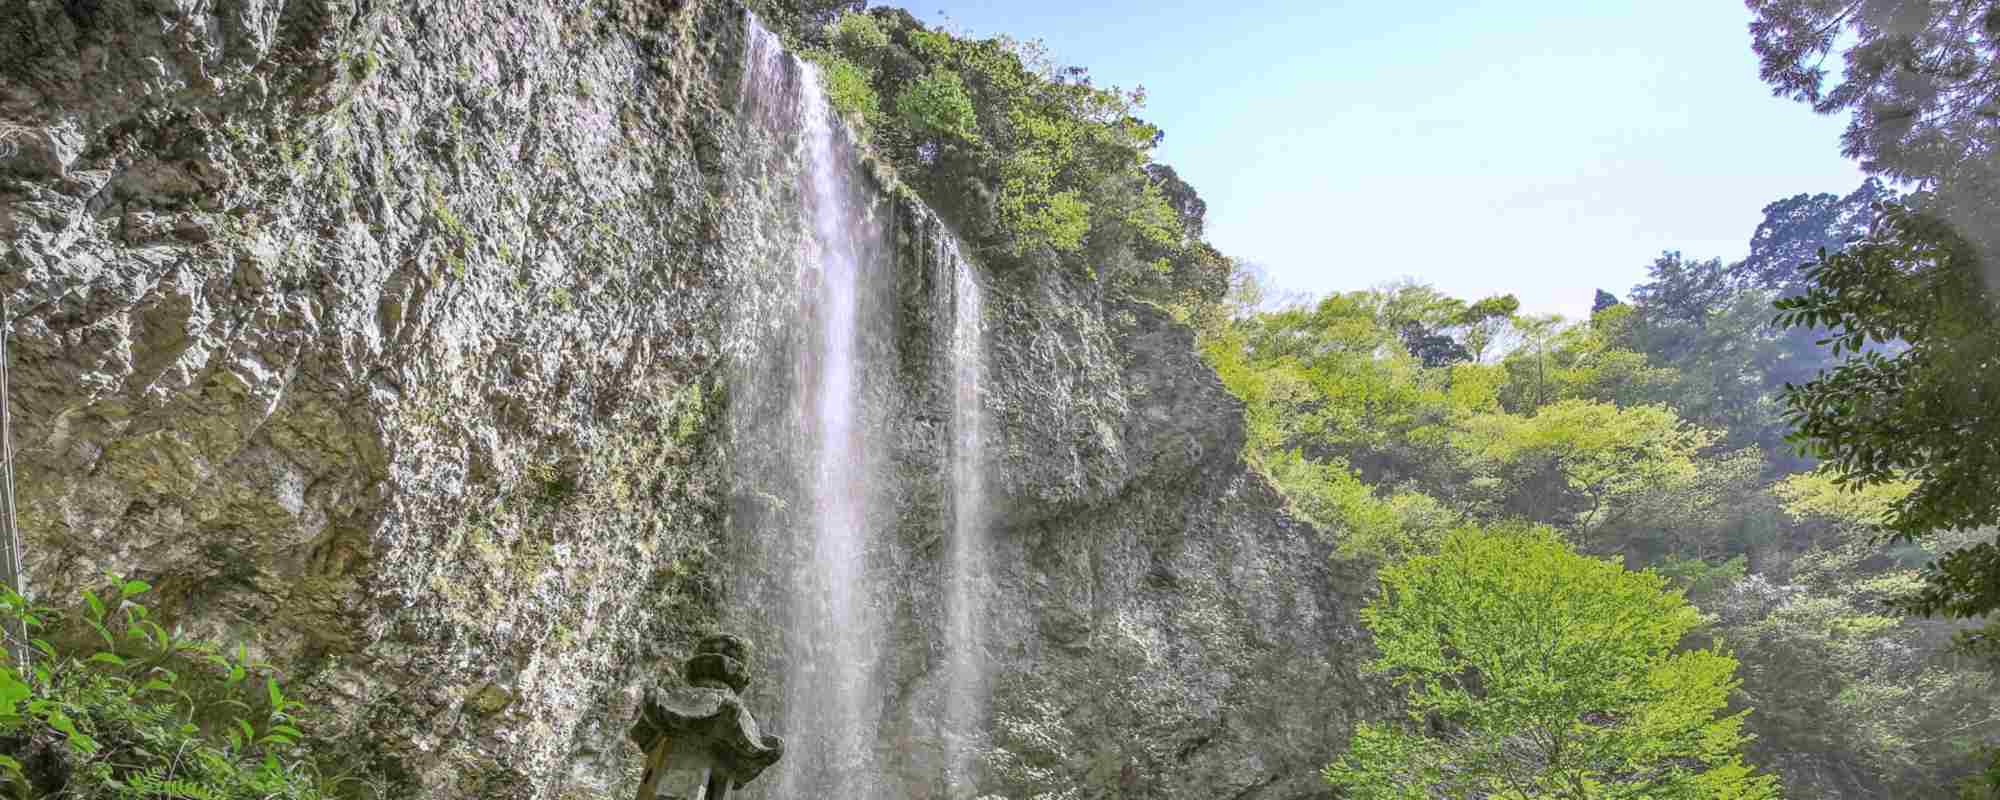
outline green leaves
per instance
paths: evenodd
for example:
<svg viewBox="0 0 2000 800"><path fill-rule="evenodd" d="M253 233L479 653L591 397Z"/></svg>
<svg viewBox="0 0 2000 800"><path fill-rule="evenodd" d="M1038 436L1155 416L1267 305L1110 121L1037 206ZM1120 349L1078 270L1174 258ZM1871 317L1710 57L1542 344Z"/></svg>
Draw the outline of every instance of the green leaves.
<svg viewBox="0 0 2000 800"><path fill-rule="evenodd" d="M1447 535L1435 554L1408 558L1381 570L1383 594L1361 612L1381 655L1370 664L1406 692L1409 719L1360 726L1346 755L1325 770L1325 778L1357 799L1477 796L1520 798L1678 797L1739 798L1775 797L1775 779L1753 774L1740 764L1742 713L1721 716L1735 683L1736 660L1717 650L1677 651L1681 639L1699 624L1699 615L1656 574L1625 571L1617 562L1581 556L1552 532L1543 529L1463 530Z"/></svg>
<svg viewBox="0 0 2000 800"><path fill-rule="evenodd" d="M252 659L246 642L226 654L210 643L177 639L150 618L148 608L136 601L152 588L146 582L113 578L109 593L85 592L77 609L61 616L10 601L7 612L30 622L30 629L51 628L49 638L33 640L41 655L33 681L23 679L13 667L0 662L0 737L60 741L65 796L88 800L134 800L153 797L312 800L323 797L309 759L300 758L299 748L308 741L298 722L305 709L286 695L271 668ZM0 797L33 797L45 789L29 785L18 761L0 757ZM74 642L84 630L103 642L103 649L70 654L50 642Z"/></svg>
<svg viewBox="0 0 2000 800"><path fill-rule="evenodd" d="M1525 508L1532 503L1560 513L1537 517L1538 521L1560 524L1574 532L1582 541L1590 541L1600 526L1624 516L1655 495L1692 484L1699 477L1698 458L1718 437L1716 433L1685 425L1673 410L1663 405L1624 407L1591 400L1563 400L1538 409L1531 417L1496 413L1470 416L1451 440L1469 458L1493 462L1514 489L1509 505Z"/></svg>
<svg viewBox="0 0 2000 800"><path fill-rule="evenodd" d="M1085 70L1052 65L1039 44L1005 38L971 39L924 27L906 14L880 11L844 14L825 29L828 48L806 54L820 66L830 101L846 116L861 119L870 148L890 162L932 206L948 216L965 241L997 264L1059 261L1117 291L1162 302L1216 301L1225 284L1211 273L1226 274L1230 264L1198 240L1199 200L1185 184L1175 184L1171 202L1149 157L1161 138L1160 129L1136 117L1144 94L1093 85ZM1086 247L1129 254L1130 258L1079 258Z"/></svg>
<svg viewBox="0 0 2000 800"><path fill-rule="evenodd" d="M820 64L828 99L839 114L862 123L860 129L865 131L881 117L880 100L871 83L871 75L866 68L837 56L827 55L816 59Z"/></svg>
<svg viewBox="0 0 2000 800"><path fill-rule="evenodd" d="M0 666L0 729L4 729L5 722L9 719L19 717L21 703L31 696L30 686L9 667Z"/></svg>
<svg viewBox="0 0 2000 800"><path fill-rule="evenodd" d="M1879 519L1880 528L1901 540L2000 523L2000 416L1993 413L2000 390L2000 311L1981 279L1976 248L1939 217L1889 203L1873 236L1840 252L1827 254L1806 270L1812 285L1804 294L1777 302L1781 325L1824 327L1835 349L1856 350L1868 343L1901 342L1907 346L1862 352L1802 385L1787 385L1783 400L1801 448L1824 459L1838 486L1848 490L1909 485ZM1970 548L1941 560L1929 590L1908 606L1918 613L1976 617L2000 609L2000 562Z"/></svg>
<svg viewBox="0 0 2000 800"><path fill-rule="evenodd" d="M16 800L29 800L32 796L33 788L28 781L23 771L23 764L11 757L0 754L0 790L5 792L4 796Z"/></svg>
<svg viewBox="0 0 2000 800"><path fill-rule="evenodd" d="M929 73L905 87L896 97L894 107L899 120L907 127L925 136L948 140L971 141L978 139L978 118L962 78L956 71L946 68L933 68Z"/></svg>

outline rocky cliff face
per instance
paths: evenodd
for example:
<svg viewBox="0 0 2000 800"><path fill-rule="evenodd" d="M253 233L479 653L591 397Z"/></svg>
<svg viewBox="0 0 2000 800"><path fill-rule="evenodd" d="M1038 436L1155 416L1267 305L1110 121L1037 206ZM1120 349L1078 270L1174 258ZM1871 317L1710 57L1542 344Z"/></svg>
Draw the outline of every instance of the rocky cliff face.
<svg viewBox="0 0 2000 800"><path fill-rule="evenodd" d="M20 0L0 22L0 281L11 318L19 502L33 588L44 601L65 598L106 570L150 579L163 609L187 627L256 646L328 714L322 725L390 798L627 796L639 755L623 738L641 686L671 675L697 633L722 625L763 643L783 640L784 565L799 512L773 507L757 470L768 449L740 376L770 367L798 298L783 269L805 236L793 148L776 129L743 122L747 14L728 0L563 2L298 0ZM1320 794L1315 774L1371 697L1354 673L1366 645L1351 616L1364 577L1330 560L1322 536L1285 516L1274 490L1240 463L1240 409L1193 354L1190 334L1155 308L1108 299L1087 279L1052 268L976 274L983 292L992 529L984 652L993 680L976 786L944 786L940 609L948 369L941 367L956 250L945 225L918 201L874 181L892 252L880 254L894 335L868 344L883 367L868 386L869 419L887 434L885 522L868 555L882 638L870 765L895 797L1305 798ZM786 733L783 688L803 656L766 645L751 703Z"/></svg>

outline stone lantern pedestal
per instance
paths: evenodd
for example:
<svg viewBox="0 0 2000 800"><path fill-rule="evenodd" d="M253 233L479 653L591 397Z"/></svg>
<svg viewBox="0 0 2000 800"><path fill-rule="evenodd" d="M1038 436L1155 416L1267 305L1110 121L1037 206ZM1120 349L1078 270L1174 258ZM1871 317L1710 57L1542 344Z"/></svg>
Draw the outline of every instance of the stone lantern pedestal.
<svg viewBox="0 0 2000 800"><path fill-rule="evenodd" d="M738 695L750 682L747 641L727 634L707 637L699 643L685 670L689 687L649 689L630 735L646 755L646 767L637 800L726 800L732 790L746 785L782 757L783 743L778 736L763 734Z"/></svg>

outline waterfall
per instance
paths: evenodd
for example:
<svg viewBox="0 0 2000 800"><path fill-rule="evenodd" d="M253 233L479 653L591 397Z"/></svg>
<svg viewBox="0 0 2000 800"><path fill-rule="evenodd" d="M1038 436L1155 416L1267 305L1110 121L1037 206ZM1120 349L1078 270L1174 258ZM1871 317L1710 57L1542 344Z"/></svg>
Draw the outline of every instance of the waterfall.
<svg viewBox="0 0 2000 800"><path fill-rule="evenodd" d="M770 412L770 394L787 396L786 418L767 414L737 422L754 446L779 451L754 455L769 468L792 475L782 497L789 513L759 535L789 540L767 566L782 573L782 641L783 685L782 707L776 716L789 750L769 780L768 797L880 797L873 751L881 721L881 691L875 682L884 629L871 594L879 579L869 574L868 551L877 521L880 426L870 422L863 396L871 367L866 346L890 336L879 287L886 234L855 185L853 147L826 100L813 65L784 53L776 37L752 20L738 115L776 145L772 157L786 168L769 170L763 177L790 176L798 188L777 194L796 198L800 218L775 233L797 237L789 263L791 278L789 323L777 325L790 374L757 366L741 392ZM789 423L792 434L781 438L770 432ZM768 474L751 480L777 486Z"/></svg>
<svg viewBox="0 0 2000 800"><path fill-rule="evenodd" d="M948 251L939 261L952 267L952 333L950 355L953 400L950 456L952 489L945 636L948 677L946 688L946 784L956 790L973 786L978 733L982 731L987 691L981 622L988 574L985 562L986 508L981 461L984 445L980 388L983 354L981 295L970 264ZM943 237L943 249L952 249L950 237Z"/></svg>
<svg viewBox="0 0 2000 800"><path fill-rule="evenodd" d="M815 713L800 724L823 727L837 785L830 797L876 797L866 765L875 738L869 666L876 660L876 645L867 594L866 548L869 531L868 443L859 407L857 337L860 266L856 218L848 202L851 195L835 135L835 123L811 64L802 64L801 89L816 264L804 286L818 326L819 347L798 365L804 374L814 374L806 396L811 400L809 423L818 440L811 484L814 588L823 593L821 607L808 600L793 619L792 634L814 640L817 663L803 665L809 672L794 677L787 691L787 710L811 708Z"/></svg>
<svg viewBox="0 0 2000 800"><path fill-rule="evenodd" d="M747 497L732 524L752 587L739 590L737 615L765 620L781 689L758 714L787 740L787 755L750 793L750 797L858 800L907 795L907 781L943 779L948 797L969 796L987 695L982 629L986 505L980 469L981 296L973 269L941 226L924 229L933 273L920 282L935 296L935 334L946 342L938 368L942 395L915 401L951 415L940 423L943 488L941 587L910 587L909 551L898 551L892 463L930 449L898 450L887 415L912 397L896 381L899 302L895 257L883 196L857 174L858 151L825 97L815 66L785 53L778 38L751 19L736 112L753 162L743 165L742 190L760 194L745 206L780 209L775 216L741 219L761 232L738 300L731 408L739 496ZM927 677L938 705L897 705L886 645L893 627L910 621L940 631L945 653ZM920 758L881 750L884 739L941 731L943 742ZM931 597L920 620L899 613L898 595ZM943 775L930 771L942 755Z"/></svg>

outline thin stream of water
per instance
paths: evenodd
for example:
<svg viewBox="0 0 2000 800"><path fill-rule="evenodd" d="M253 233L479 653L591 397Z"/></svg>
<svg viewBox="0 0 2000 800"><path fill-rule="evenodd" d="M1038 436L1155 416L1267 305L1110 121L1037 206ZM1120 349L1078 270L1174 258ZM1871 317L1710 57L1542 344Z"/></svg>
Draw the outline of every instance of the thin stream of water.
<svg viewBox="0 0 2000 800"><path fill-rule="evenodd" d="M982 730L987 693L982 624L987 568L985 564L986 506L980 460L984 447L983 416L979 394L982 375L981 296L969 264L953 256L954 271L951 358L953 397L951 464L952 502L949 582L947 586L946 657L949 671L946 689L946 763L948 787L968 787L973 784L978 732Z"/></svg>

